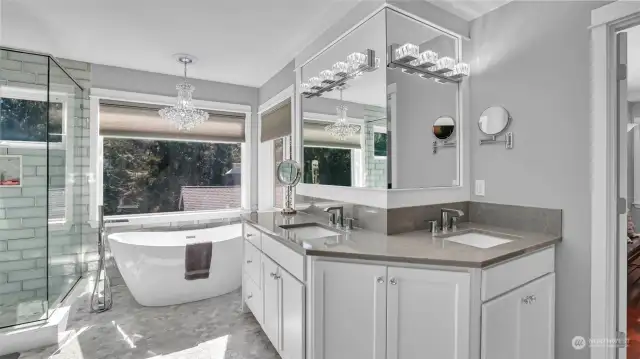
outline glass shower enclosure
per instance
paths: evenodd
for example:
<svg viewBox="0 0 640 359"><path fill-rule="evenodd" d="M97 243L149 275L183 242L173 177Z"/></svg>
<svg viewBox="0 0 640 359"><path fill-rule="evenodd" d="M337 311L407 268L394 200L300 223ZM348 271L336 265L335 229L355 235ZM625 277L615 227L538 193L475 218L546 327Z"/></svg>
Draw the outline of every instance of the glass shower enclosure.
<svg viewBox="0 0 640 359"><path fill-rule="evenodd" d="M48 319L86 270L85 261L87 255L83 243L88 228L89 210L87 175L89 170L88 111L88 93L52 56L4 48L0 48L0 328Z"/></svg>

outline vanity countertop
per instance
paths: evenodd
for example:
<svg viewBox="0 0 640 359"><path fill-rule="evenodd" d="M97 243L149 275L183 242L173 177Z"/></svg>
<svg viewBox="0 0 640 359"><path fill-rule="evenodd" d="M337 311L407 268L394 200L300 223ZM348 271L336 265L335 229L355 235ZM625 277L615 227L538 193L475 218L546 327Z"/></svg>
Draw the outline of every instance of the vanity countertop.
<svg viewBox="0 0 640 359"><path fill-rule="evenodd" d="M483 268L560 242L562 237L541 233L534 233L474 223L460 223L457 230L474 229L491 232L496 235L510 236L511 241L494 247L483 249L446 240L425 230L393 235L388 235L358 228L340 235L301 241L295 238L295 234L280 227L282 225L292 225L308 223L327 224L325 220L319 217L300 212L292 216L284 216L279 212L256 212L242 215L243 220L251 224L300 254L314 256L424 264L464 267Z"/></svg>

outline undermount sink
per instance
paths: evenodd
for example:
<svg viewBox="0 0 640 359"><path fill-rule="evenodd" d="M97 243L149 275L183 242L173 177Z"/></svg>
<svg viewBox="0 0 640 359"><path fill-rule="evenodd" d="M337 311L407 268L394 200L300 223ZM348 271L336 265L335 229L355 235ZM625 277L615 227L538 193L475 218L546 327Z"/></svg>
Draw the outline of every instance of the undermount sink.
<svg viewBox="0 0 640 359"><path fill-rule="evenodd" d="M343 233L337 230L330 229L320 224L316 223L303 223L305 224L282 225L279 227L295 235L297 239L308 239L321 238L333 236L342 235Z"/></svg>
<svg viewBox="0 0 640 359"><path fill-rule="evenodd" d="M508 239L501 237L495 236L487 233L476 231L470 231L462 233L450 235L442 239L449 241L470 246L478 248L485 249L491 248L503 244L508 243L512 241L512 239Z"/></svg>

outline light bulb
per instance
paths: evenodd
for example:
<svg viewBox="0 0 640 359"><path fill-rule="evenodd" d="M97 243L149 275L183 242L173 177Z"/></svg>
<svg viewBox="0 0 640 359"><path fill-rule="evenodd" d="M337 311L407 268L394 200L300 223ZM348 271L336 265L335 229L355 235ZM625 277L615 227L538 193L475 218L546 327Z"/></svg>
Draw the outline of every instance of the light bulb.
<svg viewBox="0 0 640 359"><path fill-rule="evenodd" d="M407 62L416 59L419 55L419 46L409 43L407 43L395 49L394 60L403 62Z"/></svg>

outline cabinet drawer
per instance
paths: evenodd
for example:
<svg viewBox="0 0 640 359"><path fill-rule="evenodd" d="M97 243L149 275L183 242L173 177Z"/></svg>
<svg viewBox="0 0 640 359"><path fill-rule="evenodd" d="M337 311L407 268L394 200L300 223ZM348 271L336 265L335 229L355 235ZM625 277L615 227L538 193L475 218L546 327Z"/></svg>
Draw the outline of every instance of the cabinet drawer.
<svg viewBox="0 0 640 359"><path fill-rule="evenodd" d="M304 282L304 257L300 254L294 251L267 235L263 234L262 237L262 249L263 253L273 259L277 264L297 278L299 281Z"/></svg>
<svg viewBox="0 0 640 359"><path fill-rule="evenodd" d="M245 223L244 225L243 234L244 238L246 239L253 244L256 248L261 249L261 237L262 235L260 231L252 226Z"/></svg>
<svg viewBox="0 0 640 359"><path fill-rule="evenodd" d="M261 272L261 252L256 248L248 241L245 241L244 250L244 261L245 259L244 267L245 275L249 277L260 289L262 288L260 270Z"/></svg>
<svg viewBox="0 0 640 359"><path fill-rule="evenodd" d="M509 291L546 274L554 271L555 249L552 247L534 253L524 257L518 258L497 266L486 269L482 271L482 276L481 295L482 301L486 301L508 291Z"/></svg>
<svg viewBox="0 0 640 359"><path fill-rule="evenodd" d="M256 284L246 274L244 277L244 288L243 292L245 297L244 299L246 304L254 315L258 322L262 325L264 324L263 296L262 292Z"/></svg>

